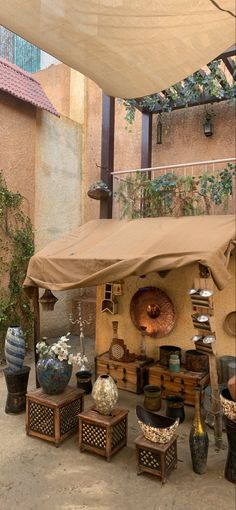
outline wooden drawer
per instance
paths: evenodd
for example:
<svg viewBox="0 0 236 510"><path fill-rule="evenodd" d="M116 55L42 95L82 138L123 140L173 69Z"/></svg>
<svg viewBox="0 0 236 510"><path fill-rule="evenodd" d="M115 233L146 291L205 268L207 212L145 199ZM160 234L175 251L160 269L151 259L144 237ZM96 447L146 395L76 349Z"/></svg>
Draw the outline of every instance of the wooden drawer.
<svg viewBox="0 0 236 510"><path fill-rule="evenodd" d="M162 392L162 398L164 398L168 395L172 395L181 394L184 398L184 404L195 405L195 386L200 386L202 389L202 397L204 392L204 388L208 385L209 381L209 373L205 373L195 372L189 371L182 367L180 372L176 373L170 371L161 365L157 364L149 367L148 372L149 376L148 380L149 384L157 385L161 386Z"/></svg>
<svg viewBox="0 0 236 510"><path fill-rule="evenodd" d="M96 358L96 376L103 374L109 374L116 382L118 388L124 390L139 394L143 392L143 387L148 381L147 379L148 375L147 370L147 366L154 360L150 359L146 361L122 362L111 360L108 353L106 353L101 355Z"/></svg>

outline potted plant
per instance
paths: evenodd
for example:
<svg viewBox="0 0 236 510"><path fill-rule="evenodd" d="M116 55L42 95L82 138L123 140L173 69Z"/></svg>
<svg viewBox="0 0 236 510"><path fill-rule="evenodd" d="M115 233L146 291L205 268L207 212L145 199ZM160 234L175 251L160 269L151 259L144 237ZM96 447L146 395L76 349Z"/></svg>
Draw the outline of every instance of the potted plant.
<svg viewBox="0 0 236 510"><path fill-rule="evenodd" d="M59 394L63 392L69 382L72 372L72 364L77 364L80 366L88 362L86 356L78 352L75 356L70 350L71 346L68 344L70 332L66 335L61 337L57 341L50 345L49 345L44 341L37 343L36 350L39 355L39 359L36 368L38 381L44 392L48 394Z"/></svg>
<svg viewBox="0 0 236 510"><path fill-rule="evenodd" d="M104 181L100 180L99 180L91 184L87 193L89 197L94 199L97 200L105 199L110 198L108 197L112 195L112 193L108 186Z"/></svg>

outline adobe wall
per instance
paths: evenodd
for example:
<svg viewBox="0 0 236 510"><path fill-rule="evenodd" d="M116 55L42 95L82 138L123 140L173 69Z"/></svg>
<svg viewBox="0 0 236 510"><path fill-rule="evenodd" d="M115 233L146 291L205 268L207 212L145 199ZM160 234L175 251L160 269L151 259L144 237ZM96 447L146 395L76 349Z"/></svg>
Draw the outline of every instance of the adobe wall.
<svg viewBox="0 0 236 510"><path fill-rule="evenodd" d="M35 198L35 184L34 180L35 170L35 154L36 132L36 108L29 104L18 99L0 90L0 168L6 180L8 186L11 191L15 192L19 191L26 199L23 204L24 212L28 214L32 222L34 222Z"/></svg>
<svg viewBox="0 0 236 510"><path fill-rule="evenodd" d="M162 140L162 144L156 144L156 132L157 116L153 114L153 137L152 166L167 165L207 160L235 157L235 134L236 130L235 107L235 103L223 102L221 103L215 103L211 108L203 106L186 108L168 113L162 114L163 133ZM206 111L212 112L213 135L209 137L205 136L203 130L203 124L205 117Z"/></svg>
<svg viewBox="0 0 236 510"><path fill-rule="evenodd" d="M55 239L61 237L81 224L81 165L82 143L82 128L79 124L64 116L59 119L45 111L37 112L37 132L35 174L36 191L35 218L35 245L36 252ZM63 335L69 330L68 316L71 311L71 301L76 292L61 292L55 294L59 300L55 307L54 312L41 312L41 335Z"/></svg>
<svg viewBox="0 0 236 510"><path fill-rule="evenodd" d="M146 336L146 340L147 354L157 359L159 358L159 347L162 345L176 345L185 350L194 348L191 338L196 332L193 327L191 317L192 311L190 299L187 292L193 285L194 278L199 276L197 264L192 264L183 268L171 270L165 278L161 278L158 274L151 273L146 279L141 279L137 276L129 277L124 283L124 290L123 295L118 297L118 314L113 315L108 312L101 312L101 304L104 293L104 286L99 286L97 290L97 315L96 338L96 353L100 354L107 351L110 346L112 335L112 320L117 320L119 324L118 331L119 338L123 338L130 351L139 354L141 336L139 331L134 325L130 316L130 301L139 288L145 286L155 286L165 291L173 303L176 313L176 322L174 327L170 334L162 338L157 339ZM217 340L216 344L217 356L232 355L236 356L236 347L235 338L227 334L224 328L224 320L227 314L235 309L235 253L230 260L229 269L232 275L232 278L224 290L220 291L215 289L214 299L216 335Z"/></svg>

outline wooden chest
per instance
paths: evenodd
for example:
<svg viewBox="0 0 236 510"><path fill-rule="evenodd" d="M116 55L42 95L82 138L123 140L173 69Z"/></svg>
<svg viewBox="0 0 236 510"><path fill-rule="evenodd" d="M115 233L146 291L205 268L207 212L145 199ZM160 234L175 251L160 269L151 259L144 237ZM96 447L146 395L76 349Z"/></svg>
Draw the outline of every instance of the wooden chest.
<svg viewBox="0 0 236 510"><path fill-rule="evenodd" d="M164 398L168 395L172 395L181 394L184 398L184 404L195 405L195 386L200 386L202 389L202 397L204 388L208 385L209 381L209 373L193 372L187 370L182 366L180 372L176 373L172 372L167 368L159 364L156 364L149 367L149 384L154 385L159 385L162 390L162 398Z"/></svg>
<svg viewBox="0 0 236 510"><path fill-rule="evenodd" d="M139 394L143 392L143 387L148 381L147 377L148 377L147 369L148 365L152 363L154 359L150 358L144 361L140 361L136 360L132 362L126 362L114 361L110 359L108 353L105 353L96 357L96 376L103 374L108 374L114 379L117 384L117 388Z"/></svg>

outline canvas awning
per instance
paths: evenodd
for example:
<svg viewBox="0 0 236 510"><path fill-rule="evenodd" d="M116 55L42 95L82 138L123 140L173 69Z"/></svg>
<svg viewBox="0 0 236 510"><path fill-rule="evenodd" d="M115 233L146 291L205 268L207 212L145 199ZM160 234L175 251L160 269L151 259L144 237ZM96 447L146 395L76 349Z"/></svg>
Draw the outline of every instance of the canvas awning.
<svg viewBox="0 0 236 510"><path fill-rule="evenodd" d="M195 262L201 263L209 268L216 284L219 289L224 288L230 278L230 274L227 269L230 254L235 242L235 217L231 215L212 216L148 218L128 221L111 219L92 220L66 236L51 243L33 256L30 260L24 287L36 286L53 290L66 290L80 287L93 286L122 279L130 275L140 275L155 271L165 270L182 267Z"/></svg>
<svg viewBox="0 0 236 510"><path fill-rule="evenodd" d="M0 23L4 26L95 81L109 95L119 97L137 97L161 91L188 76L212 60L234 43L235 35L235 0L160 0L151 1L141 0L124 0L120 1L108 0L45 0L0 0Z"/></svg>

